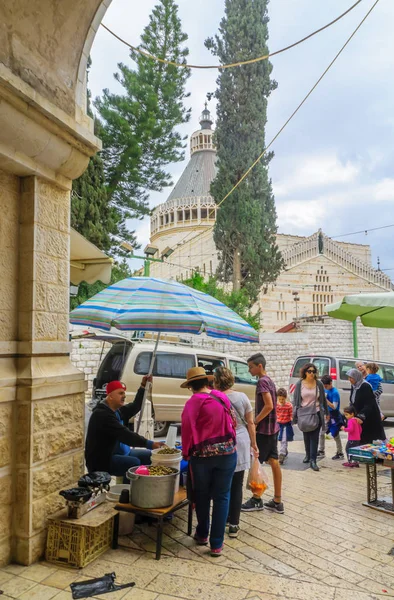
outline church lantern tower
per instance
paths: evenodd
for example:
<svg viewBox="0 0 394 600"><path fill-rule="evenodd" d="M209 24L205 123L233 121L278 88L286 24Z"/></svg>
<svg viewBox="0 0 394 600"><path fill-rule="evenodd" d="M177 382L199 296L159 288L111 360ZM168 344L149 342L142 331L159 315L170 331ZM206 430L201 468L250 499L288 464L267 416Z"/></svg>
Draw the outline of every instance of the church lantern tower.
<svg viewBox="0 0 394 600"><path fill-rule="evenodd" d="M174 249L188 233L199 232L213 225L216 218L216 204L210 193L210 186L216 175L216 150L213 139L213 122L206 103L200 118L200 129L194 132L190 138L190 160L166 202L156 207L153 211L151 218L151 242L161 250L168 246Z"/></svg>

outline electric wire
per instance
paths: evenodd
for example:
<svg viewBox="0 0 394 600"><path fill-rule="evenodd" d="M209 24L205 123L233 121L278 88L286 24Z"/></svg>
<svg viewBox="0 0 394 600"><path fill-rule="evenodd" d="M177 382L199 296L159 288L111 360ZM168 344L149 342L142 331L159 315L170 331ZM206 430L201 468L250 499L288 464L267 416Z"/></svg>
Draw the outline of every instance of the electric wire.
<svg viewBox="0 0 394 600"><path fill-rule="evenodd" d="M334 64L361 27L378 3L380 0L376 0L372 6L351 34L325 70L312 87L290 116L264 149L264 150L233 187L216 206L216 209L220 207L247 177L262 159L268 150L278 138L290 122L295 116L311 95ZM194 240L201 235L214 228L214 224L192 238ZM187 239L193 232L189 232L178 244L179 245L185 243ZM209 214L212 215L213 211Z"/></svg>
<svg viewBox="0 0 394 600"><path fill-rule="evenodd" d="M147 58L163 64L179 68L196 69L201 69L205 70L212 69L222 70L256 63L265 60L282 53L299 45L335 24L352 11L363 0L357 0L352 6L343 13L329 23L294 43L274 52L266 54L256 58L223 65L197 65L184 63L180 63L155 56L144 50L131 44L119 36L103 23L101 23L101 26L122 43L127 46L132 50Z"/></svg>

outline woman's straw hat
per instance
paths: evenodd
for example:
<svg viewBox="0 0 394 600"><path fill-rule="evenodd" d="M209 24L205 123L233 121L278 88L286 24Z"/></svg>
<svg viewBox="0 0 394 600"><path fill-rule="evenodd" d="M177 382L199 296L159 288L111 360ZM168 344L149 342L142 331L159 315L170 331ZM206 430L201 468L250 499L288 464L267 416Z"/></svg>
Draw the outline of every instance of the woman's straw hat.
<svg viewBox="0 0 394 600"><path fill-rule="evenodd" d="M187 388L191 382L198 380L205 379L209 379L207 380L211 381L215 378L213 377L215 376L207 374L203 367L195 367L191 368L187 371L187 380L181 384L180 388Z"/></svg>

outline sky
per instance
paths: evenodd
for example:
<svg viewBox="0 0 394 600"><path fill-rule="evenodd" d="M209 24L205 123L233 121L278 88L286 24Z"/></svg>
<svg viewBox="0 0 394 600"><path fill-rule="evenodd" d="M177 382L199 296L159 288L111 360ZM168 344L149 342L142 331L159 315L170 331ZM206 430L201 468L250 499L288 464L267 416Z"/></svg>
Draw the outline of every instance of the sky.
<svg viewBox="0 0 394 600"><path fill-rule="evenodd" d="M379 256L381 268L394 278L394 227L350 236L343 234L394 224L394 37L391 32L394 19L394 1L380 0L371 14L321 83L272 147L275 155L269 166L277 208L279 232L297 235L311 235L320 227L328 235L343 241L371 244L372 262L375 267ZM372 5L375 0L363 0L352 12L335 25L299 46L273 58L273 77L278 83L278 87L269 98L266 141L273 137L323 72ZM269 50L274 51L296 41L332 20L353 4L355 0L271 0L269 7ZM216 60L204 47L204 40L216 33L224 11L224 0L178 0L178 6L184 32L188 34L189 62L200 64L215 64ZM91 50L92 64L89 80L93 98L99 96L104 88L120 93L122 89L113 76L120 61L132 66L127 47L100 27ZM102 22L132 44L137 45L156 0L113 0ZM186 136L196 130L207 92L216 90L217 70L193 70L186 89L191 93L188 104L192 109L191 121L179 130ZM135 231L143 248L149 240L149 216L141 221L131 221L128 226ZM190 154L187 149L185 161L168 167L175 184L187 163ZM150 208L166 200L172 187L150 196ZM208 105L215 116L215 99ZM136 260L131 266L139 267Z"/></svg>

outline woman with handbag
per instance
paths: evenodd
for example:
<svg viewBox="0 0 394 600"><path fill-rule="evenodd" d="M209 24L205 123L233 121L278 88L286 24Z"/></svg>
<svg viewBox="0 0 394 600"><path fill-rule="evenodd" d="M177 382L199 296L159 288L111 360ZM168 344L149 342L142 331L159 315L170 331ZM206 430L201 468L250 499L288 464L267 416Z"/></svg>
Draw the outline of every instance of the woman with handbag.
<svg viewBox="0 0 394 600"><path fill-rule="evenodd" d="M234 471L237 463L236 440L236 419L229 400L221 391L210 389L209 384L213 379L213 375L208 375L202 367L193 367L187 371L187 379L180 387L189 388L194 393L186 403L182 415L182 451L184 458L189 460L189 472L191 477L194 503L198 522L194 538L198 545L207 545L209 536L212 557L220 556L223 548L225 528L228 514L231 484ZM210 505L212 499L213 504L211 528L210 525Z"/></svg>
<svg viewBox="0 0 394 600"><path fill-rule="evenodd" d="M238 535L243 492L244 471L250 468L251 448L254 456L258 458L259 452L256 441L256 428L254 424L254 412L249 399L244 393L232 390L235 380L233 373L228 369L224 367L217 367L214 372L214 388L224 393L229 399L234 410L237 422L236 430L237 446L237 463L232 480L230 498L228 517L228 536L235 539Z"/></svg>
<svg viewBox="0 0 394 600"><path fill-rule="evenodd" d="M306 454L303 463L310 463L310 467L315 471L319 471L317 464L317 454L320 429L324 426L328 416L328 409L324 386L317 378L318 373L315 365L311 363L307 363L300 369L300 379L296 386L293 397L294 409L294 414L293 421L298 427L303 434Z"/></svg>

